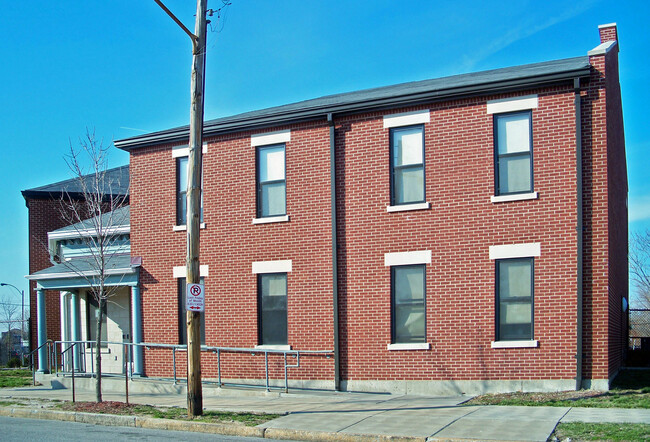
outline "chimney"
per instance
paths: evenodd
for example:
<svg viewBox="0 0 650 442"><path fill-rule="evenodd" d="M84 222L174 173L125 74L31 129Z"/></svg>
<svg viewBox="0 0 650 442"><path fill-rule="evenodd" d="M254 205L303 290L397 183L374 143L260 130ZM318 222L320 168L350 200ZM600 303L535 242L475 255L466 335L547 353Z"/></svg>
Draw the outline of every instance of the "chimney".
<svg viewBox="0 0 650 442"><path fill-rule="evenodd" d="M617 31L617 27L616 23L611 23L609 24L599 25L598 27L600 36L600 40L601 44L612 41L618 41Z"/></svg>

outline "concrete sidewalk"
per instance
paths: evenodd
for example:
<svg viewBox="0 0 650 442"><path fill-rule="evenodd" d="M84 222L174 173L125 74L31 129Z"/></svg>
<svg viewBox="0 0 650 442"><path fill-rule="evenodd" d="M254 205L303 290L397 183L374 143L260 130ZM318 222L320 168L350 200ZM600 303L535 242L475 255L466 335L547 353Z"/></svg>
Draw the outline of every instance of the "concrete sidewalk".
<svg viewBox="0 0 650 442"><path fill-rule="evenodd" d="M240 411L288 414L261 425L261 437L303 440L371 440L395 438L410 440L473 440L546 441L559 421L650 423L650 410L632 409L604 409L557 407L473 406L462 405L469 397L430 397L409 395L299 391L290 393L204 388L204 407L208 410ZM155 391L133 393L129 395L130 402L160 406L186 406L186 394L159 388ZM71 400L70 389L53 389L49 387L26 387L0 390L0 398L19 398ZM103 394L104 400L125 401L124 392L117 393L114 385ZM94 401L94 394L90 391L77 391L76 401Z"/></svg>

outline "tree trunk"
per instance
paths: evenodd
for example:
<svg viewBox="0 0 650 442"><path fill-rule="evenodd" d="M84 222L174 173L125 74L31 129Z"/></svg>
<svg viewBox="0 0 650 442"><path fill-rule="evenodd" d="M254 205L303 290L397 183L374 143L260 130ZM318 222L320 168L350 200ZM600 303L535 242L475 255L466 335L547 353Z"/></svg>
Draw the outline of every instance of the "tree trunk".
<svg viewBox="0 0 650 442"><path fill-rule="evenodd" d="M104 307L106 304L106 300L104 297L100 297L98 304L99 306L99 314L96 315L97 324L96 329L96 356L95 354L96 362L96 402L102 402L102 391L101 387L102 373L102 367L101 363L102 359L101 354L101 344L102 326L104 311Z"/></svg>

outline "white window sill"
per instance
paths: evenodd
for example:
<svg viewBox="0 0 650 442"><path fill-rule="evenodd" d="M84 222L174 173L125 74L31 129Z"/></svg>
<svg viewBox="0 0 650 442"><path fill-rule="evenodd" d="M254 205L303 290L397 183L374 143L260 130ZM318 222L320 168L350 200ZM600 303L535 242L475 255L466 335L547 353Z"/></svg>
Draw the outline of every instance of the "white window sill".
<svg viewBox="0 0 650 442"><path fill-rule="evenodd" d="M174 226L173 227L173 231L185 231L187 230L187 226L185 225L176 225ZM200 223L200 229L204 229L206 228L206 224L204 223Z"/></svg>
<svg viewBox="0 0 650 442"><path fill-rule="evenodd" d="M287 222L289 221L289 217L290 216L287 215L283 216L266 217L262 218L255 218L252 220L252 224L263 224L270 223Z"/></svg>
<svg viewBox="0 0 650 442"><path fill-rule="evenodd" d="M521 341L491 341L491 348L539 348L539 340L523 340Z"/></svg>
<svg viewBox="0 0 650 442"><path fill-rule="evenodd" d="M531 193L527 193L507 195L491 196L491 203L495 203L526 200L538 199L538 192L533 192Z"/></svg>
<svg viewBox="0 0 650 442"><path fill-rule="evenodd" d="M399 205L387 206L387 212L395 212L408 211L421 210L425 210L430 208L430 202L425 202L421 203L409 204Z"/></svg>
<svg viewBox="0 0 650 442"><path fill-rule="evenodd" d="M291 350L291 345L256 345L254 348L256 349L267 350Z"/></svg>
<svg viewBox="0 0 650 442"><path fill-rule="evenodd" d="M387 344L387 350L391 351L408 350L430 350L430 343L404 343L400 344L398 343L396 344Z"/></svg>

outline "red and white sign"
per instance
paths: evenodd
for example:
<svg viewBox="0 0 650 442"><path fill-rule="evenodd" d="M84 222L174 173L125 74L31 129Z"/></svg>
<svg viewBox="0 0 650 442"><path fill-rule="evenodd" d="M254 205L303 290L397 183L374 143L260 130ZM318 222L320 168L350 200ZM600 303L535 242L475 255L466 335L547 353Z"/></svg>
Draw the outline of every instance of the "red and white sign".
<svg viewBox="0 0 650 442"><path fill-rule="evenodd" d="M186 308L188 311L203 312L204 310L204 303L205 299L204 284L194 284L188 283L186 289L187 296L186 297Z"/></svg>

